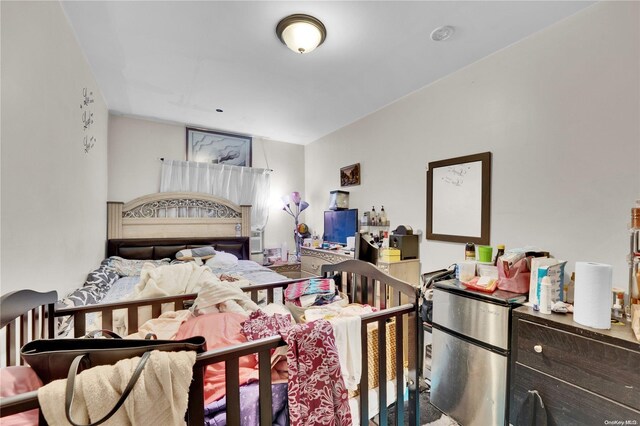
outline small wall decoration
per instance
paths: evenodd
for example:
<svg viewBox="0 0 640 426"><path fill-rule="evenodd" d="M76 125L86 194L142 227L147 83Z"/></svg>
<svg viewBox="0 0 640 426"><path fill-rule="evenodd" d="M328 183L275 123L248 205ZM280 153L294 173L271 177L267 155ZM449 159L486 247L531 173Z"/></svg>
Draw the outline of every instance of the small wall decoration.
<svg viewBox="0 0 640 426"><path fill-rule="evenodd" d="M360 185L360 162L352 165L340 168L340 182L342 187Z"/></svg>
<svg viewBox="0 0 640 426"><path fill-rule="evenodd" d="M96 138L93 136L89 137L88 135L85 135L83 139L84 150L86 154L87 153L92 149L95 144Z"/></svg>
<svg viewBox="0 0 640 426"><path fill-rule="evenodd" d="M427 174L427 239L465 243L470 242L478 244L489 244L490 240L491 163L491 152L482 153L433 162L429 163Z"/></svg>
<svg viewBox="0 0 640 426"><path fill-rule="evenodd" d="M251 167L251 152L252 138L247 136L219 132L215 131L191 128L187 128L187 160L191 161L233 165Z"/></svg>
<svg viewBox="0 0 640 426"><path fill-rule="evenodd" d="M82 89L80 108L82 112L81 119L84 133L83 140L83 146L85 154L88 154L90 150L94 147L97 140L91 133L91 127L94 122L93 118L94 114L91 107L94 102L93 92L86 87Z"/></svg>

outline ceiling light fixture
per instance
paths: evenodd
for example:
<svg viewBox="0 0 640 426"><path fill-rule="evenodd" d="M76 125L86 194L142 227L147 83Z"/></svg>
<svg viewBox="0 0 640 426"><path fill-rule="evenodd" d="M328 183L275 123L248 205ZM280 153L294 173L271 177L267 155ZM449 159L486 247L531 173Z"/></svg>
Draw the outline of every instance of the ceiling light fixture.
<svg viewBox="0 0 640 426"><path fill-rule="evenodd" d="M448 39L452 36L455 31L454 27L450 26L443 26L433 30L430 36L433 41L443 41Z"/></svg>
<svg viewBox="0 0 640 426"><path fill-rule="evenodd" d="M316 18L305 14L294 14L284 18L277 24L276 33L281 42L294 52L304 54L312 51L324 42L326 35L326 29L322 22Z"/></svg>

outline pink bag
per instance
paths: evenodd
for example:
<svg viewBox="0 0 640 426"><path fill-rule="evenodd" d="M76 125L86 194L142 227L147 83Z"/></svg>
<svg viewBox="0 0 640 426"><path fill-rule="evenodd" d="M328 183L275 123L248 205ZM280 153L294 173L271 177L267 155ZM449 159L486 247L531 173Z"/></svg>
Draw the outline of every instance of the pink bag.
<svg viewBox="0 0 640 426"><path fill-rule="evenodd" d="M503 261L500 258L497 263L498 271L498 282L497 287L501 290L522 294L529 294L530 278L531 273L529 266L529 258L526 257L519 260L509 267L509 262Z"/></svg>

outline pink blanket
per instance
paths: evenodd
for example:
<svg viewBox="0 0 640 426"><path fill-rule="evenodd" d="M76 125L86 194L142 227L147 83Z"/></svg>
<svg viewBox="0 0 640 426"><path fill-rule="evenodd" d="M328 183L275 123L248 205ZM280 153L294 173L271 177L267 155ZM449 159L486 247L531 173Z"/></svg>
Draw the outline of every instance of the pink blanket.
<svg viewBox="0 0 640 426"><path fill-rule="evenodd" d="M182 324L175 339L182 339L198 335L204 336L207 343L207 351L247 342L247 339L242 332L241 324L247 317L236 313L211 313L192 318ZM205 405L219 399L225 395L225 363L216 363L208 366L205 373L204 382L204 389ZM252 354L239 358L239 380L241 385L258 379L257 360ZM274 368L272 374L272 383L279 383L286 382L286 374L282 375Z"/></svg>

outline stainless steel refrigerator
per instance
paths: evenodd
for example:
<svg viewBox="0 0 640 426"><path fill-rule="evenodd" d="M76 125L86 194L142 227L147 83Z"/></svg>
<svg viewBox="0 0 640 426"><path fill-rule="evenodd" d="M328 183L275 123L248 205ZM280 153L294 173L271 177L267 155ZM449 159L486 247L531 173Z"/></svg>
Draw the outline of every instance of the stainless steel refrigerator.
<svg viewBox="0 0 640 426"><path fill-rule="evenodd" d="M511 310L525 300L525 296L499 291L489 294L468 290L457 280L448 280L435 283L433 303L433 332L431 386L431 403L464 426L497 426L508 424L508 407L510 348Z"/></svg>

